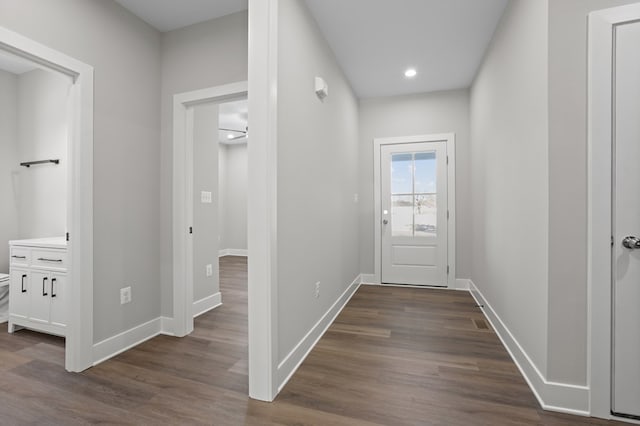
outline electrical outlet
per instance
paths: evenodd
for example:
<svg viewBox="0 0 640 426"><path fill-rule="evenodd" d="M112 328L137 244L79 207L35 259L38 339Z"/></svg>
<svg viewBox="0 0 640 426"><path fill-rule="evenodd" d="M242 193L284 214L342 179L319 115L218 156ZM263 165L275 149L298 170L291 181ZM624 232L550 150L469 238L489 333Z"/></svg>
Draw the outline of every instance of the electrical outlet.
<svg viewBox="0 0 640 426"><path fill-rule="evenodd" d="M201 191L201 203L212 203L212 193L208 191Z"/></svg>
<svg viewBox="0 0 640 426"><path fill-rule="evenodd" d="M212 264L207 264L206 267L206 275L207 277L211 277L213 274Z"/></svg>
<svg viewBox="0 0 640 426"><path fill-rule="evenodd" d="M121 288L120 293L120 300L121 304L126 304L131 302L131 287L129 286L130 287Z"/></svg>
<svg viewBox="0 0 640 426"><path fill-rule="evenodd" d="M320 283L319 281L315 283L315 292L314 294L315 298L319 298L320 294Z"/></svg>

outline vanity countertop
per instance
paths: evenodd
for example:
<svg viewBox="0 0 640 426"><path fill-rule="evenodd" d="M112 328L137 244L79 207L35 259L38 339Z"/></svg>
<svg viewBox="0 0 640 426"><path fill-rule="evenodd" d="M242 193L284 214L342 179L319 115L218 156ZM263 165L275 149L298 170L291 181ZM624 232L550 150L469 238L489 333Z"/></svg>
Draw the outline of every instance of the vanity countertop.
<svg viewBox="0 0 640 426"><path fill-rule="evenodd" d="M39 238L31 239L15 240L9 241L9 245L14 246L36 247L51 248L67 248L67 242L65 237L52 237L50 238Z"/></svg>

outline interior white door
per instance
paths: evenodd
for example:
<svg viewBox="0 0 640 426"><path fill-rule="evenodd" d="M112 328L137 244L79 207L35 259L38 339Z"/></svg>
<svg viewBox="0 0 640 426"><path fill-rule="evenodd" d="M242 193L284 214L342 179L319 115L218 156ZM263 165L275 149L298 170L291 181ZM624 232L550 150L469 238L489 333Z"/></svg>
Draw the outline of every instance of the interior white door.
<svg viewBox="0 0 640 426"><path fill-rule="evenodd" d="M417 143L381 145L381 199L381 283L435 286L447 286L447 179L446 142L423 142Z"/></svg>
<svg viewBox="0 0 640 426"><path fill-rule="evenodd" d="M615 89L614 150L613 227L614 232L613 257L613 324L612 411L617 414L640 419L640 48L640 23L634 22L617 27L615 39Z"/></svg>

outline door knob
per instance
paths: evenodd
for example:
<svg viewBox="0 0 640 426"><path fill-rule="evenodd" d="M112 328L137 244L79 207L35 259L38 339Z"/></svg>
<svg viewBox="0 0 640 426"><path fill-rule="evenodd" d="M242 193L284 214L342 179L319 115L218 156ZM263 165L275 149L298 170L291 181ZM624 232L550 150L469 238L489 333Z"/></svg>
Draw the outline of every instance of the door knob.
<svg viewBox="0 0 640 426"><path fill-rule="evenodd" d="M622 241L622 245L626 248L633 250L634 249L640 249L640 239L634 236L626 236Z"/></svg>
<svg viewBox="0 0 640 426"><path fill-rule="evenodd" d="M383 222L383 224L386 224L384 225L388 224L388 220L386 219L384 219Z"/></svg>

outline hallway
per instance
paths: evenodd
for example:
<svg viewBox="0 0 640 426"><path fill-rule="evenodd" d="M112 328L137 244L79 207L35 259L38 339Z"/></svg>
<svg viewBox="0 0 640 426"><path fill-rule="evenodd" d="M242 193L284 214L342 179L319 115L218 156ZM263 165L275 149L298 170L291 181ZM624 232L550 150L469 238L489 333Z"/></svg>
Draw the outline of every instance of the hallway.
<svg viewBox="0 0 640 426"><path fill-rule="evenodd" d="M246 257L222 257L220 261L223 306L199 317L192 335L182 339L160 336L80 374L70 374L63 371L64 348L62 339L25 331L11 335L0 332L0 425L30 424L67 425L98 423L129 424L288 425L292 424L327 425L605 425L618 423L542 411L524 380L467 292L389 287L362 286L273 404L249 400L247 396L247 330Z"/></svg>

